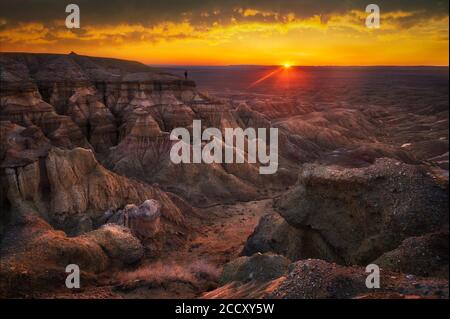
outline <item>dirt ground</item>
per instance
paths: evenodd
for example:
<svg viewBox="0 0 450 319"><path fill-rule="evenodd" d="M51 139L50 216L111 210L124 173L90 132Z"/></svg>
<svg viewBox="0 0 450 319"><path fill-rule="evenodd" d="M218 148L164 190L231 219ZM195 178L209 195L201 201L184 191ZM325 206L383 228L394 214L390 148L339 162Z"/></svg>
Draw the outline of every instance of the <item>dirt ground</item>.
<svg viewBox="0 0 450 319"><path fill-rule="evenodd" d="M240 203L232 205L223 205L211 207L200 211L200 226L196 236L191 239L188 250L185 254L194 257L207 260L212 263L217 265L221 265L237 257L241 251L245 242L257 225L261 217L266 214L273 211L272 204L272 199L258 201L254 201L246 203Z"/></svg>

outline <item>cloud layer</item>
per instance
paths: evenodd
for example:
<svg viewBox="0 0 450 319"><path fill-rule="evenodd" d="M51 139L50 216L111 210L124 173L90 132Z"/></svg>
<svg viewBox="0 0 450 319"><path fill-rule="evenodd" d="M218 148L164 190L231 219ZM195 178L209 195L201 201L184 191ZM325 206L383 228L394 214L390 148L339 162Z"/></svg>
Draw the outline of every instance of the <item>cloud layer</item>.
<svg viewBox="0 0 450 319"><path fill-rule="evenodd" d="M339 46L335 41L339 38L342 44L348 42L349 58L351 50L360 49L367 42L390 42L410 40L412 46L415 39L425 39L429 46L427 55L431 60L434 53L433 63L448 63L448 54L442 56L442 46L448 45L448 1L402 0L376 0L382 11L382 28L376 32L365 27L365 7L369 2L360 0L282 0L274 1L262 0L254 1L250 0L158 1L139 0L117 1L95 1L79 0L74 2L80 6L82 29L70 30L64 27L66 2L60 1L43 0L37 1L16 0L3 3L0 15L0 34L1 50L46 51L50 50L61 52L75 50L87 53L110 55L119 49L139 50L143 53L160 52L164 49L190 47L193 51L202 48L216 54L214 47L220 46L230 52L232 61L238 60L238 55L248 62L246 58L256 46L261 46L260 52L278 49L288 54L302 57L317 55L317 64L322 64L320 55L325 54L327 43L329 49ZM138 54L129 51L128 57L143 60ZM276 62L273 54L266 53L267 61ZM191 60L201 59L200 55L193 52ZM183 61L172 57L166 61L175 63ZM246 47L243 43L247 38L253 47ZM314 36L319 42L314 44Z"/></svg>

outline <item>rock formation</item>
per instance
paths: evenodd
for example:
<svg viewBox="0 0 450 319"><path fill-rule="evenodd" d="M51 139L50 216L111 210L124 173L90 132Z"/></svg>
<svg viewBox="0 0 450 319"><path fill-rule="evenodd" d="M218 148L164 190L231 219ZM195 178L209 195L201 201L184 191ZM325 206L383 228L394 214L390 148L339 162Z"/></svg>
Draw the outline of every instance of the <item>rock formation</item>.
<svg viewBox="0 0 450 319"><path fill-rule="evenodd" d="M70 234L78 234L91 230L93 226L106 210L111 209L116 210L128 204L139 203L148 199L157 199L161 204L161 214L167 220L179 225L183 220L183 214L165 193L157 188L114 174L103 167L95 160L92 151L80 148L69 150L63 150L52 147L46 156L22 167L5 167L2 183L8 206L17 213L24 213L36 210L56 228L64 230Z"/></svg>
<svg viewBox="0 0 450 319"><path fill-rule="evenodd" d="M135 236L143 240L150 238L160 231L161 226L160 222L161 212L160 213L161 208L160 204L154 200L145 200L139 207L133 204L126 205L124 209L115 212L109 209L101 219L107 223L112 223L125 226L129 228Z"/></svg>
<svg viewBox="0 0 450 319"><path fill-rule="evenodd" d="M392 298L396 299L421 298L448 298L449 294L447 279L425 278L393 272L382 269L380 273L380 288L371 289L366 286L367 273L364 267L350 266L343 266L316 259L306 259L278 268L279 272L274 272L269 269L253 267L252 277L259 279L249 280L248 276L238 276L242 273L231 272L226 267L223 274L229 281L219 288L203 294L201 298L213 299L217 298L226 299L247 298L270 299L341 299ZM238 259L235 263L241 263L241 268L245 266L250 267L252 263L251 259L243 260ZM280 256L272 255L272 258L283 258ZM263 254L258 258L262 261ZM267 260L269 266L273 264ZM278 275L278 277L269 274Z"/></svg>
<svg viewBox="0 0 450 319"><path fill-rule="evenodd" d="M448 224L448 182L424 167L404 164L391 159L379 159L371 166L363 168L345 168L334 166L323 166L315 164L306 164L301 170L296 186L276 201L275 208L285 221L268 217L264 218L248 242L244 252L253 253L257 250L284 253L293 258L319 258L346 264L366 264L399 246L404 239L439 231Z"/></svg>

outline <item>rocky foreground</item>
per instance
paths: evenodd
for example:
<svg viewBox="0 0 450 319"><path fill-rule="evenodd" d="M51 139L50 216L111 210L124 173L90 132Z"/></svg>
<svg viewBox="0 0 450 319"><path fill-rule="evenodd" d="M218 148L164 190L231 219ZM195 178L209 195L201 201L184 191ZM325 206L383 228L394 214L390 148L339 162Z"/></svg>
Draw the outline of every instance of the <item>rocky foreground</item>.
<svg viewBox="0 0 450 319"><path fill-rule="evenodd" d="M65 286L65 266L74 263L80 266L85 292L78 297L154 297L347 298L448 297L448 140L442 137L448 134L448 107L412 108L406 120L405 111L386 108L325 107L297 103L263 103L255 98L245 104L207 96L196 89L195 83L136 62L71 55L1 53L0 138L0 297L75 297ZM192 129L193 119L200 119L205 127L227 128L276 127L280 129L280 168L274 176L259 176L257 164L173 164L170 160L170 131L177 126ZM381 290L369 290L365 285L365 266L371 263L381 266ZM388 137L393 126L400 126L403 133L394 140ZM413 137L418 143L404 143Z"/></svg>
<svg viewBox="0 0 450 319"><path fill-rule="evenodd" d="M412 297L448 298L449 251L448 218L448 181L423 167L404 164L390 159L380 159L367 168L324 167L316 165L305 165L301 172L296 186L276 200L274 206L278 214L269 214L262 218L255 231L246 242L243 253L247 257L242 257L225 265L222 280L225 286L203 296L208 297L244 297L247 292L251 297L278 298L399 298ZM381 268L381 289L367 289L365 282L368 274L364 268L371 263Z"/></svg>

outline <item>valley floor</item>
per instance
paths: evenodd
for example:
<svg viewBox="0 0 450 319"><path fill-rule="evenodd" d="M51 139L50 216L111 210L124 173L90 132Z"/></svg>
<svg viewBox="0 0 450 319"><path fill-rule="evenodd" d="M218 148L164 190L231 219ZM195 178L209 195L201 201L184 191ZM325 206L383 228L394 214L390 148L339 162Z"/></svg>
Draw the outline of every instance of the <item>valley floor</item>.
<svg viewBox="0 0 450 319"><path fill-rule="evenodd" d="M167 298L196 298L207 291L212 290L218 287L218 278L224 264L238 257L247 239L254 230L262 216L273 211L271 198L258 201L244 202L228 205L216 205L196 211L198 216L190 220L191 226L197 230L184 247L165 256L155 261L145 261L136 270L105 275L98 287L87 287L72 293L66 291L54 292L40 296L44 298L134 298L152 299Z"/></svg>

